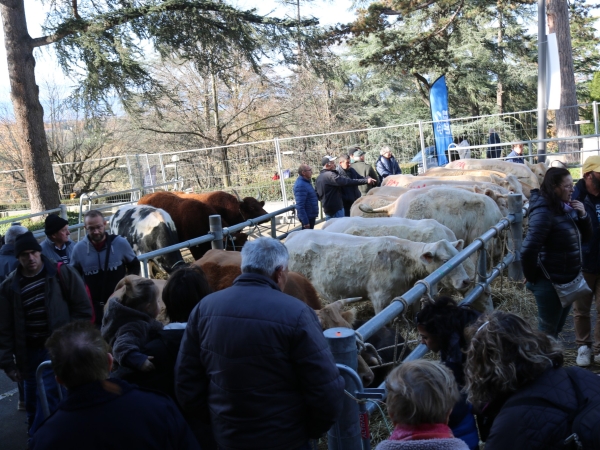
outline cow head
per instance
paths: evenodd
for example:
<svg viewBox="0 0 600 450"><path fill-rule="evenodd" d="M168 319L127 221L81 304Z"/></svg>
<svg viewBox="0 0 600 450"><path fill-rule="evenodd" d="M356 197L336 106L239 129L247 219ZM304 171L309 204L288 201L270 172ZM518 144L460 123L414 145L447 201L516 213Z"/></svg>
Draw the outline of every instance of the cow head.
<svg viewBox="0 0 600 450"><path fill-rule="evenodd" d="M259 201L252 197L245 197L240 204L240 211L246 219L255 218L268 214L268 212L264 209L265 201Z"/></svg>
<svg viewBox="0 0 600 450"><path fill-rule="evenodd" d="M490 178L493 183L498 185L506 189L511 193L520 194L524 193L522 184L519 181L514 175L510 174L503 178L495 174L490 174Z"/></svg>
<svg viewBox="0 0 600 450"><path fill-rule="evenodd" d="M225 243L225 249L231 251L240 251L241 247L247 242L249 235L243 232L236 232L229 236L224 237Z"/></svg>
<svg viewBox="0 0 600 450"><path fill-rule="evenodd" d="M324 331L325 329L340 327L353 329L351 324L355 321L356 313L354 309L347 311L343 311L346 301L339 300L323 307L321 310L315 310ZM357 371L362 381L364 386L370 385L374 379L374 375L367 362L368 361L373 361L373 356L369 354L365 354L363 358L363 353L367 353L371 350L364 350L358 357L358 366Z"/></svg>
<svg viewBox="0 0 600 450"><path fill-rule="evenodd" d="M475 184L472 190L476 193L488 196L497 204L503 216L507 216L509 214L508 205L507 195L501 194L489 188L484 188Z"/></svg>
<svg viewBox="0 0 600 450"><path fill-rule="evenodd" d="M420 258L428 273L432 273L461 251L463 248L464 241L462 240L451 242L444 239L437 242L425 244ZM459 290L465 290L470 284L470 280L462 264L449 272L449 276L442 279L442 284L450 284L450 287Z"/></svg>
<svg viewBox="0 0 600 450"><path fill-rule="evenodd" d="M269 213L263 209L265 202L260 200L260 191L258 194L258 198L248 197L242 199L234 189L233 192L237 199L239 204L240 211L244 219L251 219L259 217Z"/></svg>

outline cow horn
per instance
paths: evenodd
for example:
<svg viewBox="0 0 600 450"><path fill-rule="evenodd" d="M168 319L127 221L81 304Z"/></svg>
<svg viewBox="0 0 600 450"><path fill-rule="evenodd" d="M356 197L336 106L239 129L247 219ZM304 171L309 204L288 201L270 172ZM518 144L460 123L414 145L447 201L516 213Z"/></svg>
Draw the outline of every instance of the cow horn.
<svg viewBox="0 0 600 450"><path fill-rule="evenodd" d="M258 195L257 195L256 199L257 201L261 201L262 196L260 190L257 190Z"/></svg>
<svg viewBox="0 0 600 450"><path fill-rule="evenodd" d="M354 297L350 298L343 299L337 300L341 302L342 302L345 306L346 304L362 301L364 299L361 297Z"/></svg>
<svg viewBox="0 0 600 450"><path fill-rule="evenodd" d="M238 202L242 203L242 200L239 195L235 189L232 189L232 190L236 197L238 201Z"/></svg>

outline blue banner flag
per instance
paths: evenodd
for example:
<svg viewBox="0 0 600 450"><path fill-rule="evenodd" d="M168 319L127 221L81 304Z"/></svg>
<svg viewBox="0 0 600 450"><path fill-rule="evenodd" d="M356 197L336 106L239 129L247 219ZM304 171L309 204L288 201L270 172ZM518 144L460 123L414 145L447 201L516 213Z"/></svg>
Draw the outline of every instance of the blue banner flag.
<svg viewBox="0 0 600 450"><path fill-rule="evenodd" d="M453 143L453 139L450 124L450 117L448 109L448 93L444 75L436 80L433 84L430 91L430 101L433 124L433 128L438 159L438 164L441 166L447 164L448 160L446 156L446 152L450 144Z"/></svg>

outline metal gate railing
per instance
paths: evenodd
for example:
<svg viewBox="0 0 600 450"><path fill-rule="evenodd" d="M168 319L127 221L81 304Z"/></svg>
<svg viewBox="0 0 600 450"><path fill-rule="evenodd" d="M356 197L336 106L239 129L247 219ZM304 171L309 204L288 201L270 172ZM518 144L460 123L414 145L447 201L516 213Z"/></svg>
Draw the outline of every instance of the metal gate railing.
<svg viewBox="0 0 600 450"><path fill-rule="evenodd" d="M475 286L467 294L461 304L470 304L483 294L493 280L499 276L504 269L508 268L510 280L523 280L523 275L520 260L520 253L523 229L522 225L524 213L521 194L509 194L509 215L487 231L459 253L423 280L417 282L414 287L401 296L394 298L389 306L367 322L356 331L365 341L397 317L404 313L408 307L418 301L425 295L430 295L429 288L437 283L448 273L472 255L479 251ZM370 444L358 437L360 422L365 420L358 412L357 408L346 405L341 420L342 426L336 425L331 429L339 430L340 436L330 430L328 441L329 450L370 450ZM500 235L501 231L510 229L509 253L487 274L487 254L485 250L485 244ZM404 359L410 361L423 357L428 351L426 345L420 344ZM355 372L357 366L348 364L347 355L342 352L333 354L337 363L348 365ZM337 344L330 342L343 338L343 334L324 332L330 346ZM373 413L376 407L374 402L365 407L369 414ZM359 378L356 390L357 394L364 391ZM367 391L365 397L369 398L370 393L379 396L379 391ZM354 337L354 353L356 353L356 337ZM384 383L376 389L385 389Z"/></svg>

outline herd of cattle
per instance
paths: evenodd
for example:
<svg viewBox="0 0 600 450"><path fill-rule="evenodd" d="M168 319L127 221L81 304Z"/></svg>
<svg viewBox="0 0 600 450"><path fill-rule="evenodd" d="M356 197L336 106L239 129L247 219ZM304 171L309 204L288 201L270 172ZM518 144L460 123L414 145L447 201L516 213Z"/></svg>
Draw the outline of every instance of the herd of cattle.
<svg viewBox="0 0 600 450"><path fill-rule="evenodd" d="M511 193L522 194L526 203L532 189L538 188L547 170L544 164L528 165L502 161L466 159L452 162L445 167L432 169L421 176L395 175L385 178L381 187L373 189L356 201L351 210L351 217L330 220L319 230L305 230L291 234L285 241L290 257L290 276L284 292L300 299L316 310L324 329L341 326L352 327L354 319L353 311L344 311L345 302L339 299L362 297L371 301L376 314L385 308L391 301L437 269L507 215L507 196ZM138 255L199 237L209 232L209 215L221 214L223 227L234 225L266 214L263 202L251 197L243 198L220 191L202 194L190 194L175 192L159 192L143 197L136 206L122 206L110 220L111 232L126 237ZM203 269L213 290L220 290L230 286L241 271L241 253L234 251L210 250L210 243L189 248L197 264ZM475 260L470 258L450 272L440 284L454 293L465 293L475 275ZM366 346L360 355L359 372L366 386L375 376L369 366L380 359L373 355L371 346ZM155 263L168 274L183 262L180 251L157 257ZM373 338L380 345L394 345L394 333L385 329ZM492 308L491 296L487 290L473 306L481 310ZM499 239L489 244L488 251L495 257L502 256L504 249ZM241 232L234 235L235 248L241 247L249 236ZM160 289L165 281L155 280ZM323 307L321 299L329 303Z"/></svg>

